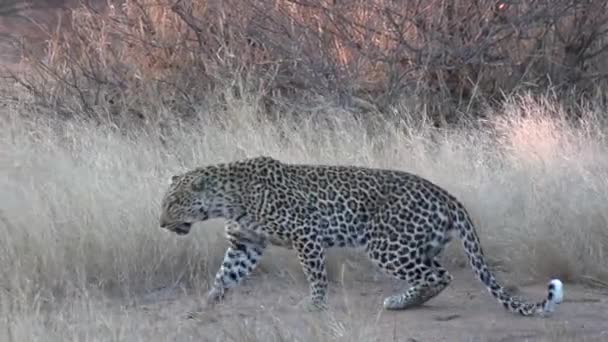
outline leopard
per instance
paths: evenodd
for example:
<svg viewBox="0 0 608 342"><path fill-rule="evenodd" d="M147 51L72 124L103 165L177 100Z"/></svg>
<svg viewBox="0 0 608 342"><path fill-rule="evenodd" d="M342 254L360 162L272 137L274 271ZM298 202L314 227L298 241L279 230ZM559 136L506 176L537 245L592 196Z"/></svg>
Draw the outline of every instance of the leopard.
<svg viewBox="0 0 608 342"><path fill-rule="evenodd" d="M384 299L382 307L387 310L402 310L420 306L441 293L454 279L439 259L447 244L455 237L460 239L469 264L476 276L496 300L510 312L524 316L549 316L563 300L563 283L557 277L548 281L546 298L538 302L530 302L512 295L498 281L487 262L471 216L461 201L440 186L417 174L394 169L347 165L305 164L288 163L266 155L261 155L197 167L172 176L161 201L160 227L178 235L188 235L193 224L213 219L224 219L227 249L205 300L212 305L223 302L228 291L246 280L259 263L268 246L284 247L294 251L308 283L308 307L317 310L328 310L328 274L326 268L326 251L331 248L358 248L383 273L408 283L407 288Z"/></svg>

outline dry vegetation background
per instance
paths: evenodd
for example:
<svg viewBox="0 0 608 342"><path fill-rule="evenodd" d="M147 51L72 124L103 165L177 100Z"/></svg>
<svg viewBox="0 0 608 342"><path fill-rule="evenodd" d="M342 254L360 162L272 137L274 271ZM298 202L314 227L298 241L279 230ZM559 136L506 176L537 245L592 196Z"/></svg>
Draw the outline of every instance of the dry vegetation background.
<svg viewBox="0 0 608 342"><path fill-rule="evenodd" d="M606 117L608 10L605 0L488 1L484 0L341 1L305 0L138 0L85 3L2 2L0 25L4 60L0 115L0 341L44 340L198 340L198 332L169 328L180 324L176 317L160 326L130 323L129 306L159 288L178 288L185 293L203 294L222 257L224 244L219 223L203 224L184 240L161 231L157 221L159 201L169 176L190 167L265 154L290 162L355 164L412 171L435 181L462 199L472 212L493 265L509 271L516 283L544 281L549 277L595 286L608 285L608 154ZM277 325L269 336L241 322L215 336L220 340L291 340L288 328ZM294 257L272 259L283 252L273 249L257 273L269 277L303 280ZM318 326L301 340L330 339ZM342 253L331 260L334 280L345 258ZM447 253L454 265L462 262L459 244ZM30 40L19 36L21 22L30 22ZM363 260L352 277L371 272ZM71 10L48 10L63 4ZM110 310L115 301L125 304Z"/></svg>

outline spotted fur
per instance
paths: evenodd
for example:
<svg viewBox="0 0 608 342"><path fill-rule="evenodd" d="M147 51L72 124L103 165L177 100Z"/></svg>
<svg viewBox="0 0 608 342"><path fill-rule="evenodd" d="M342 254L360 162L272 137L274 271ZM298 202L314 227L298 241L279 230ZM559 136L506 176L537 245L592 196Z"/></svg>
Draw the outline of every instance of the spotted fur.
<svg viewBox="0 0 608 342"><path fill-rule="evenodd" d="M407 281L411 287L403 292L384 299L384 308L395 310L421 305L436 296L450 284L452 277L439 263L438 257L454 235L460 239L474 272L492 295L508 310L523 315L548 314L562 301L562 283L556 278L549 283L547 298L537 303L527 303L508 294L489 269L469 214L458 200L440 187L416 175L399 171L347 166L305 165L286 164L269 157L258 157L234 162L201 167L174 177L163 199L160 226L181 235L189 233L192 223L213 218L227 219L226 234L230 244L207 298L212 302L222 299L228 289L235 286L253 271L269 243L295 249L310 286L311 302L315 308L326 308L328 283L325 265L325 249L333 247L362 247L374 264L390 275Z"/></svg>

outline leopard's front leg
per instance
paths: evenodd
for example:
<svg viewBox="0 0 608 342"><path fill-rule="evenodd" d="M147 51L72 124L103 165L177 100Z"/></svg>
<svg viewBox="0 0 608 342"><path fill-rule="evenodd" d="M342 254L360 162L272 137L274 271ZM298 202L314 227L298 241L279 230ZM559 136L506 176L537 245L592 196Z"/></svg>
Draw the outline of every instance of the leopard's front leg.
<svg viewBox="0 0 608 342"><path fill-rule="evenodd" d="M317 240L307 237L302 237L293 241L293 246L296 251L301 264L310 286L310 297L308 307L311 310L323 310L327 309L328 285L327 273L325 263L325 253L322 244Z"/></svg>
<svg viewBox="0 0 608 342"><path fill-rule="evenodd" d="M214 279L213 285L207 296L208 303L212 305L223 299L227 290L238 285L244 279L248 277L258 264L267 245L265 238L252 231L241 226L236 222L229 222L226 227L226 233L229 245L225 253L223 261Z"/></svg>

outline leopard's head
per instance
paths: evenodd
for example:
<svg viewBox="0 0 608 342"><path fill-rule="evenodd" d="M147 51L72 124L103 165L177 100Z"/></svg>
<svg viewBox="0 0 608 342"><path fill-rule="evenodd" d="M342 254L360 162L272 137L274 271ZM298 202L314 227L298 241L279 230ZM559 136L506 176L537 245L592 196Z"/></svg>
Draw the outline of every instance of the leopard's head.
<svg viewBox="0 0 608 342"><path fill-rule="evenodd" d="M226 176L223 169L215 166L209 166L171 177L169 186L161 201L160 227L181 235L189 233L193 223L223 216L230 205L231 199L227 191L231 188L226 183Z"/></svg>

